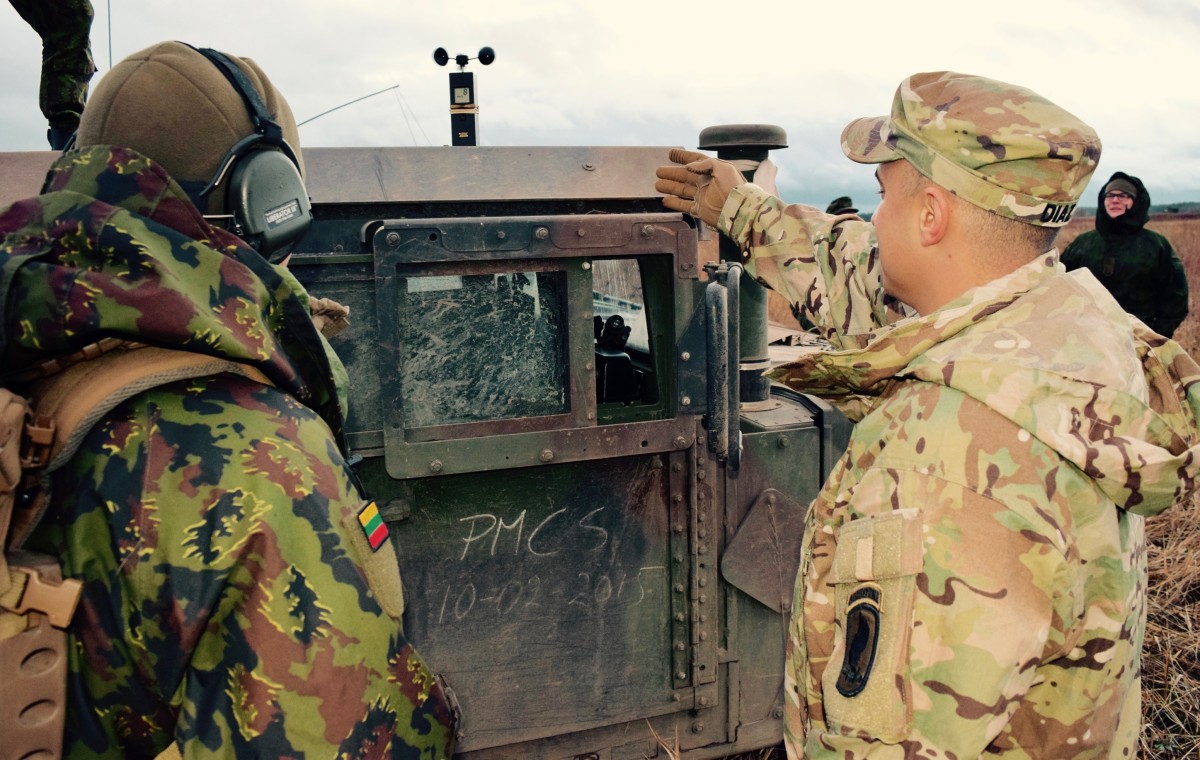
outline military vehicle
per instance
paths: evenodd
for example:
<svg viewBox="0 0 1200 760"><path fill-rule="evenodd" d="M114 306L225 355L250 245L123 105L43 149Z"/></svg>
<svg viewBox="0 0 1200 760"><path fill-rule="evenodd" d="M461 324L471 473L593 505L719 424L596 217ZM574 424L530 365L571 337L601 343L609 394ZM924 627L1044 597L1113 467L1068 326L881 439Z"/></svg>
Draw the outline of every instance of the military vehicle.
<svg viewBox="0 0 1200 760"><path fill-rule="evenodd" d="M777 744L782 736L784 642L805 511L846 442L850 423L822 402L767 383L766 298L728 251L718 254L717 235L681 214L666 212L653 188L655 168L666 162L666 147L434 147L305 150L315 221L288 264L311 292L351 306L351 327L331 340L350 373L349 442L360 477L380 507L398 549L406 599L405 631L432 667L446 677L462 707L459 753L464 758L718 758ZM699 146L737 157L761 157L784 142L778 129L738 126L705 130ZM36 192L54 153L0 154L0 205Z"/></svg>

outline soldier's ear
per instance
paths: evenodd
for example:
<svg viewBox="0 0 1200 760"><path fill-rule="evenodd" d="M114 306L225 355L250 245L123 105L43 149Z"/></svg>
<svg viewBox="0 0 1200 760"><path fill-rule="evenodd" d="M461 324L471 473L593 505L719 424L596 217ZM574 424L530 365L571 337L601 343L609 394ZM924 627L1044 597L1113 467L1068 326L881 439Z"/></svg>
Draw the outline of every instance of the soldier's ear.
<svg viewBox="0 0 1200 760"><path fill-rule="evenodd" d="M926 183L917 191L918 195L916 206L919 215L917 221L920 243L926 247L938 244L944 239L949 229L951 216L954 210L952 200L948 192L937 184Z"/></svg>

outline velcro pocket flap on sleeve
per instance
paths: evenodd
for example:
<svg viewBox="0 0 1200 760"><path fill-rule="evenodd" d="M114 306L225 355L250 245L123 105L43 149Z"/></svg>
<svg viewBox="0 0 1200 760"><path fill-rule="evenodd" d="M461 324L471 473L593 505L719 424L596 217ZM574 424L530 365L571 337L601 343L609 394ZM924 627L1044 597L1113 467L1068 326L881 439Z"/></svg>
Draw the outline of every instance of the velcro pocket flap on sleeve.
<svg viewBox="0 0 1200 760"><path fill-rule="evenodd" d="M842 525L838 532L838 544L832 571L832 582L836 584L868 580L880 580L917 574L922 568L922 525L916 509L903 509L869 518L853 520Z"/></svg>

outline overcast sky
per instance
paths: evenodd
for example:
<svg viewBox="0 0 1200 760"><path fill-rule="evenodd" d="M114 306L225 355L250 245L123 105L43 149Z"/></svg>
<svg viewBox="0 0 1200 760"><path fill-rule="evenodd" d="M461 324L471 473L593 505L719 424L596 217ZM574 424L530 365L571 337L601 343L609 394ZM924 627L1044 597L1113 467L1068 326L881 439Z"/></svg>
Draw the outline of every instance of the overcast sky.
<svg viewBox="0 0 1200 760"><path fill-rule="evenodd" d="M1082 202L1093 206L1101 182L1118 169L1143 178L1156 204L1200 200L1200 4L1192 0L1047 0L1032 2L757 0L751 2L651 0L201 0L95 0L92 46L100 77L120 58L167 38L254 58L286 96L299 122L380 89L393 88L301 126L303 146L424 146L450 143L448 74L458 66L438 67L431 56L436 47L474 57L484 45L497 52L492 66L469 62L478 88L480 145L695 145L701 128L722 123L769 123L785 128L790 148L774 152L781 194L788 200L823 206L835 195L850 194L863 211L877 205L872 169L847 161L838 148L841 129L854 117L887 113L898 82L917 71L951 70L993 77L1030 87L1095 127L1105 145L1100 167ZM41 41L6 2L0 7L0 150L44 150L46 126L37 107Z"/></svg>

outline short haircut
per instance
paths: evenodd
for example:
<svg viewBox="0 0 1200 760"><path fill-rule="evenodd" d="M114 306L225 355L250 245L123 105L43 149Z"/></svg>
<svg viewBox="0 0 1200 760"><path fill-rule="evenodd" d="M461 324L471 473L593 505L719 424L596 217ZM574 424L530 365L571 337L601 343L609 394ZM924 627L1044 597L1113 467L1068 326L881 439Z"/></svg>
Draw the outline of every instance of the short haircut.
<svg viewBox="0 0 1200 760"><path fill-rule="evenodd" d="M973 240L979 241L978 253L988 258L991 265L1009 265L1026 263L1052 248L1060 228L1039 226L1003 217L972 204L947 191L950 195L960 222L964 225ZM928 185L935 183L906 161L906 169L901 178L901 190L911 197Z"/></svg>

